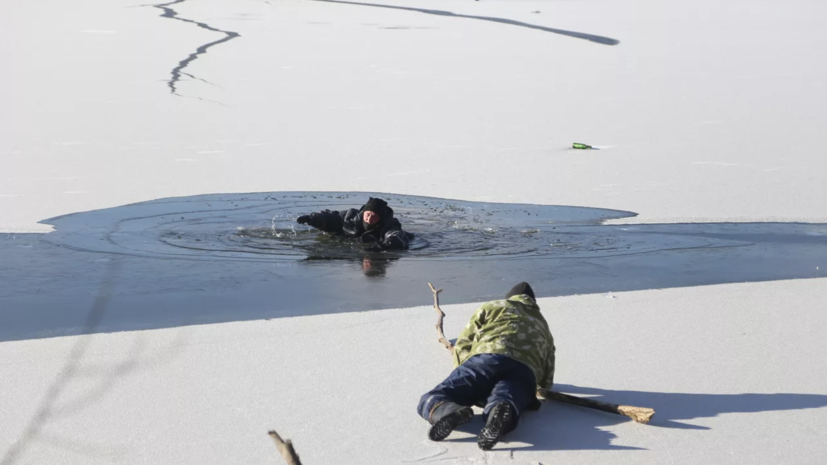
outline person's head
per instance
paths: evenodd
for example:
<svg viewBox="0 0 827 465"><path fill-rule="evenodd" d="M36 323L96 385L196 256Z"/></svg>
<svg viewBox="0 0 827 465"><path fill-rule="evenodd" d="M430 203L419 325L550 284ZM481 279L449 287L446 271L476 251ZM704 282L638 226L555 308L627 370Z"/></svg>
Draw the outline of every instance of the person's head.
<svg viewBox="0 0 827 465"><path fill-rule="evenodd" d="M383 200L378 198L373 198L371 197L363 208L363 221L367 224L372 226L379 223L382 215L387 207L387 203Z"/></svg>
<svg viewBox="0 0 827 465"><path fill-rule="evenodd" d="M520 295L527 295L533 299L536 299L535 295L533 290L529 284L525 282L522 282L512 287L506 295L506 299L507 299L513 296Z"/></svg>

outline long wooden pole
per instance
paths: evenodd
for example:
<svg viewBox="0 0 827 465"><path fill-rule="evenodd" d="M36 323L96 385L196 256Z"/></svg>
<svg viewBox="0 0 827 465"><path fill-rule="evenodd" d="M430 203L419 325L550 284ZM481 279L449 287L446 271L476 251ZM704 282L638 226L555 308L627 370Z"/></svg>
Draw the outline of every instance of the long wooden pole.
<svg viewBox="0 0 827 465"><path fill-rule="evenodd" d="M565 403L629 417L638 423L647 424L650 420L656 411L650 408L622 405L614 404L575 396L545 389L538 389L537 392L542 399L549 400L554 400Z"/></svg>

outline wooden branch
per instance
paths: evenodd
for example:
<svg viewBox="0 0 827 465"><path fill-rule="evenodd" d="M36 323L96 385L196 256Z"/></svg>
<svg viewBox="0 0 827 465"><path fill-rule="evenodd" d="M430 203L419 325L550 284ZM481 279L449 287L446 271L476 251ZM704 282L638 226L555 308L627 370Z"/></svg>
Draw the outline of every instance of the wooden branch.
<svg viewBox="0 0 827 465"><path fill-rule="evenodd" d="M602 411L615 414L627 416L636 422L644 424L648 423L656 411L650 408L620 405L570 395L544 389L538 389L537 392L541 397L547 400L554 400L570 404Z"/></svg>
<svg viewBox="0 0 827 465"><path fill-rule="evenodd" d="M445 337L443 330L443 320L445 315L439 306L438 294L443 290L441 289L436 290L431 283L428 283L434 297L434 307L438 314L438 320L436 326L438 333L438 341L444 345L452 354L454 350L453 344Z"/></svg>
<svg viewBox="0 0 827 465"><path fill-rule="evenodd" d="M540 388L536 391L540 397L546 400L552 400L620 415L626 416L632 419L636 422L644 424L648 423L656 411L650 408L620 405L565 394ZM439 315L436 327L439 336L439 340L452 354L454 350L453 345L445 337L443 331L443 321L445 314L439 307L438 300L438 295L443 289L435 289L430 282L428 284L434 296L434 307Z"/></svg>
<svg viewBox="0 0 827 465"><path fill-rule="evenodd" d="M284 459L287 465L301 465L300 460L293 447L292 443L289 439L285 441L280 437L276 431L272 430L267 433L274 441L279 452Z"/></svg>

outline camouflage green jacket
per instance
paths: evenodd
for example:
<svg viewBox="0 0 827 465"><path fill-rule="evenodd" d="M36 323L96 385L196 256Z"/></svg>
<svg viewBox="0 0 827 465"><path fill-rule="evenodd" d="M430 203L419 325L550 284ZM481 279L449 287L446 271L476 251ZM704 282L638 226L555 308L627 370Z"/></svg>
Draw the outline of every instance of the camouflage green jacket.
<svg viewBox="0 0 827 465"><path fill-rule="evenodd" d="M555 367L555 351L554 340L535 300L526 295L518 295L508 299L489 302L481 306L461 333L454 346L454 362L457 367L474 355L488 353L505 355L530 367L536 376L538 386L551 389Z"/></svg>

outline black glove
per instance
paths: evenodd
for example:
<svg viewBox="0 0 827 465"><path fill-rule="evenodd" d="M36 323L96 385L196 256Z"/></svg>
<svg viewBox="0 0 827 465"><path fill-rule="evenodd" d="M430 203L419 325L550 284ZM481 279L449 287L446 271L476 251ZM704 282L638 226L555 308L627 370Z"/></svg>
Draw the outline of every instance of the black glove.
<svg viewBox="0 0 827 465"><path fill-rule="evenodd" d="M300 224L305 224L314 228L320 229L324 224L324 219L318 212L314 212L310 214L298 217L296 221Z"/></svg>

